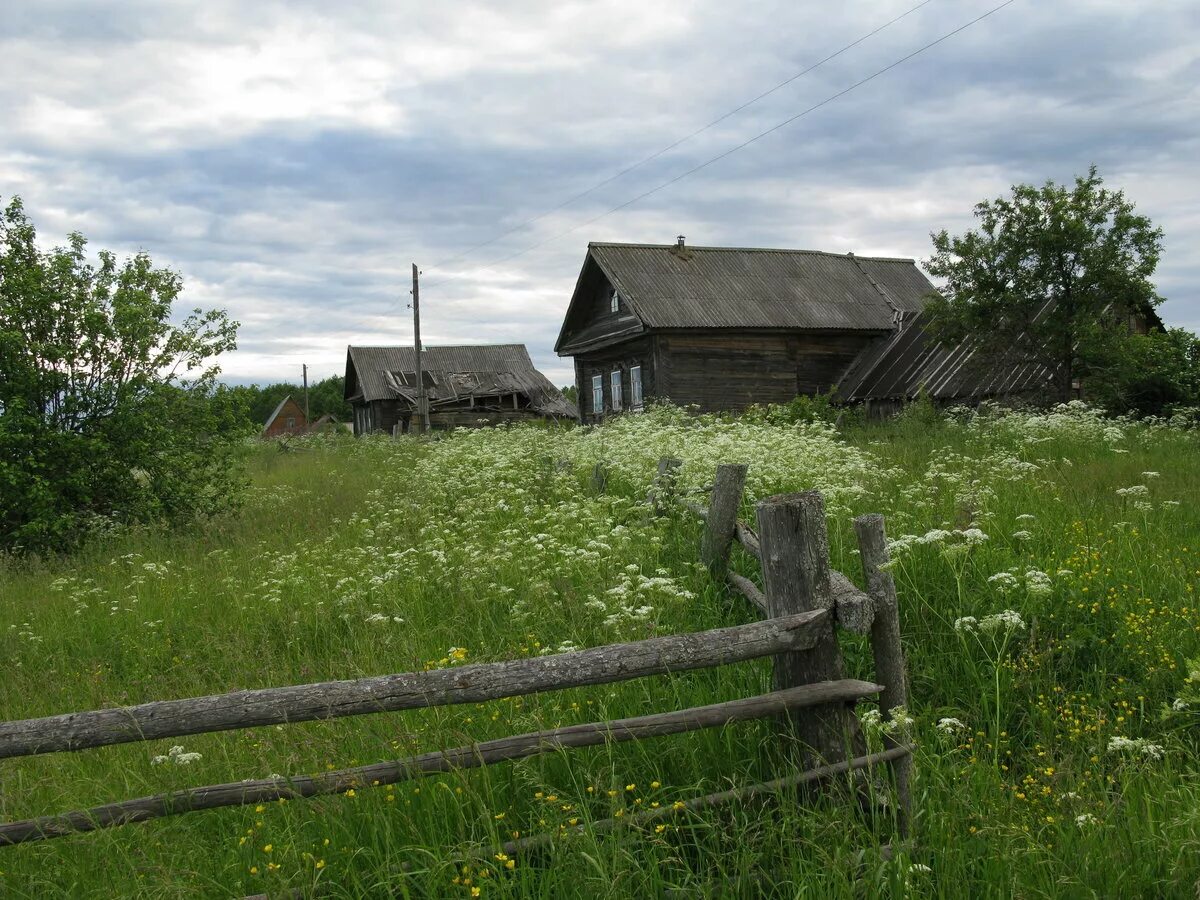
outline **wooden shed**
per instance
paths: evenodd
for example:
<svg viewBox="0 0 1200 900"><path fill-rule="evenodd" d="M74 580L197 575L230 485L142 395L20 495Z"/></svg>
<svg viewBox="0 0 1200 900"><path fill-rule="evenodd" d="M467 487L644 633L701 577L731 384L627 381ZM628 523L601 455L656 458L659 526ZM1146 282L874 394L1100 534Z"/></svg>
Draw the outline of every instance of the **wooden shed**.
<svg viewBox="0 0 1200 900"><path fill-rule="evenodd" d="M264 439L304 433L308 426L304 411L296 401L289 395L282 400L268 418L260 435Z"/></svg>
<svg viewBox="0 0 1200 900"><path fill-rule="evenodd" d="M432 428L472 427L543 418L575 420L578 409L533 365L524 344L426 346L421 353L423 380ZM413 347L373 347L348 346L344 397L354 408L354 434L410 430L417 402L415 353Z"/></svg>
<svg viewBox="0 0 1200 900"><path fill-rule="evenodd" d="M739 410L756 403L788 402L798 395L820 393L836 386L860 355L897 331L904 318L917 314L934 288L911 260L780 249L689 247L681 237L675 245L591 243L555 347L560 356L573 356L582 420L595 421L612 412L637 408L653 397L706 411Z"/></svg>

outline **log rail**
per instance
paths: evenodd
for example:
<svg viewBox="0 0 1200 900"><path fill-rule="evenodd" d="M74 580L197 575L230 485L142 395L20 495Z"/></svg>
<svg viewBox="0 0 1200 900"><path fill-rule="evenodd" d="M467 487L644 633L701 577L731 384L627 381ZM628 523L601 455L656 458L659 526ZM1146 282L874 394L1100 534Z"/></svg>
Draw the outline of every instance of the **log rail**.
<svg viewBox="0 0 1200 900"><path fill-rule="evenodd" d="M774 690L766 694L674 711L545 730L311 776L274 777L191 788L0 825L0 847L200 810L345 792L362 786L391 784L431 774L488 765L571 748L652 738L772 716L781 722L788 748L803 741L800 770L773 781L725 791L624 819L589 823L595 831L749 798L827 779L837 774L887 764L895 775L900 831L905 834L910 820L911 746L889 738L882 753L867 754L850 706L876 694L886 717L908 700L895 589L891 578L882 516L864 516L854 521L868 587L865 593L829 564L823 499L816 491L770 498L757 505L759 533L738 518L747 471L746 465L719 465L711 487L681 491L676 482L681 461L663 458L646 503L658 516L681 506L704 520L700 555L716 580L737 590L766 619L692 634L672 635L554 655L367 678L242 691L0 723L0 759L263 726L486 701L726 665L766 657L774 660ZM878 684L845 678L834 625L870 635ZM735 541L761 565L765 590L728 566ZM548 844L554 836L541 835L505 846L512 853ZM607 490L607 470L599 463L592 471L593 490ZM686 498L703 492L711 495L707 509Z"/></svg>

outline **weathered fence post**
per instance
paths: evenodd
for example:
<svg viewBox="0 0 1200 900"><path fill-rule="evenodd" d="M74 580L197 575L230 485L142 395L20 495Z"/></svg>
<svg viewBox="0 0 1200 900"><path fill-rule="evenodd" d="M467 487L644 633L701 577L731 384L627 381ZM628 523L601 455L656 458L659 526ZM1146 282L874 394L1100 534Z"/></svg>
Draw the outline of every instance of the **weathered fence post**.
<svg viewBox="0 0 1200 900"><path fill-rule="evenodd" d="M885 687L880 696L881 711L886 719L891 719L893 708L907 706L907 691L905 665L900 636L897 596L893 577L886 567L889 560L883 516L877 514L859 516L854 522L868 591L875 603L875 614L871 629L871 641L877 681ZM895 776L899 810L898 820L902 835L908 833L911 814L911 782L912 755L903 755L891 763ZM884 736L888 747L903 743L903 737Z"/></svg>
<svg viewBox="0 0 1200 900"><path fill-rule="evenodd" d="M677 472L682 463L680 459L664 457L659 460L657 468L657 473L650 493L655 515L661 515L665 513L674 494Z"/></svg>
<svg viewBox="0 0 1200 900"><path fill-rule="evenodd" d="M748 469L746 464L720 464L717 468L701 545L701 558L716 578L723 579L727 567Z"/></svg>
<svg viewBox="0 0 1200 900"><path fill-rule="evenodd" d="M829 610L833 604L823 497L816 491L773 496L757 504L761 560L768 614L772 618L819 608ZM855 717L841 704L790 716L795 735L809 748L803 758L808 765L842 761L846 756L847 746L858 749L864 745ZM777 688L844 678L844 663L832 624L822 639L810 651L782 653L774 658L774 683Z"/></svg>

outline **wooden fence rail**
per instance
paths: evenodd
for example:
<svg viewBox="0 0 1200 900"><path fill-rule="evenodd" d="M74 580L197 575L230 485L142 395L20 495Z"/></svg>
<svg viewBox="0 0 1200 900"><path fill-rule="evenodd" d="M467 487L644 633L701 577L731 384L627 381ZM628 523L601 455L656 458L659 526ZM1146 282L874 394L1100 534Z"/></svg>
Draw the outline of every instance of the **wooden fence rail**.
<svg viewBox="0 0 1200 900"><path fill-rule="evenodd" d="M192 811L341 792L573 748L657 737L774 715L788 722L783 734L805 770L766 783L708 795L683 804L683 809L696 809L815 782L837 774L886 763L894 769L903 830L909 820L911 748L890 740L882 753L868 754L851 705L877 693L886 716L907 700L895 589L888 570L882 517L863 517L855 522L868 588L865 593L830 566L823 500L815 491L769 498L756 505L758 533L738 517L748 468L743 465L719 465L711 488L681 491L676 483L681 461L663 458L646 501L660 515L682 504L706 522L699 552L715 578L740 591L767 619L743 625L605 646L563 654L351 680L244 691L0 723L0 759L254 727L491 700L725 665L765 657L774 659L774 692L687 709L528 733L407 758L310 776L280 777L204 786L0 825L0 845L22 843ZM878 684L847 679L834 625L870 634ZM734 541L760 562L765 589L728 567ZM598 463L590 475L594 490L606 490L608 471ZM543 836L512 844L507 853L550 840ZM697 493L711 494L707 509L685 498ZM668 814L660 809L626 821ZM616 823L592 822L598 830Z"/></svg>
<svg viewBox="0 0 1200 900"><path fill-rule="evenodd" d="M47 839L194 811L340 793L365 787L393 784L422 776L510 761L565 749L636 740L722 726L741 721L778 715L792 710L852 702L882 692L883 686L854 680L805 685L754 697L682 710L604 722L582 724L513 736L395 761L306 776L272 778L211 785L150 796L74 812L0 824L0 845Z"/></svg>
<svg viewBox="0 0 1200 900"><path fill-rule="evenodd" d="M554 655L412 673L237 692L0 723L0 759L253 727L436 706L489 701L526 694L629 680L649 676L717 666L811 648L829 628L828 615L823 611L695 633L672 635Z"/></svg>

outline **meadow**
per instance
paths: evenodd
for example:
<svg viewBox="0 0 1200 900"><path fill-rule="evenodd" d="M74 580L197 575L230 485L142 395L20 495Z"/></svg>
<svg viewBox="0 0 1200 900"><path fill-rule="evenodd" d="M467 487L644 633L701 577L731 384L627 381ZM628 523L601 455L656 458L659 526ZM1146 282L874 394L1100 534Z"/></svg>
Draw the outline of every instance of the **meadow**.
<svg viewBox="0 0 1200 900"><path fill-rule="evenodd" d="M649 517L643 502L659 456L681 457L683 486L707 485L718 462L750 464L744 517L752 520L754 499L815 486L826 496L833 564L862 584L851 520L865 511L886 515L911 681L910 735L917 741L914 841L898 843L890 815L860 809L836 789L807 805L785 799L689 815L667 824L572 836L541 856L463 861L464 850L656 807L776 774L781 762L769 722L572 752L316 799L206 812L0 850L0 897L224 897L256 894L343 897L775 896L780 897L1195 897L1200 874L1200 610L1199 436L1170 422L1127 423L1074 404L1047 412L959 411L940 417L918 407L894 422L848 427L780 422L763 415L724 420L660 408L595 429L513 428L458 432L435 441L320 439L248 450L250 482L242 511L185 532L111 531L70 559L0 563L0 721L226 691L501 660L750 621L755 615L698 564L699 521L686 513ZM770 663L762 662L488 703L248 730L0 762L0 819L8 821L197 784L326 771L532 730L734 699L770 690ZM862 639L842 636L851 675L870 678L870 653ZM591 465L609 466L608 492L591 490ZM757 565L735 549L734 567L757 579Z"/></svg>

